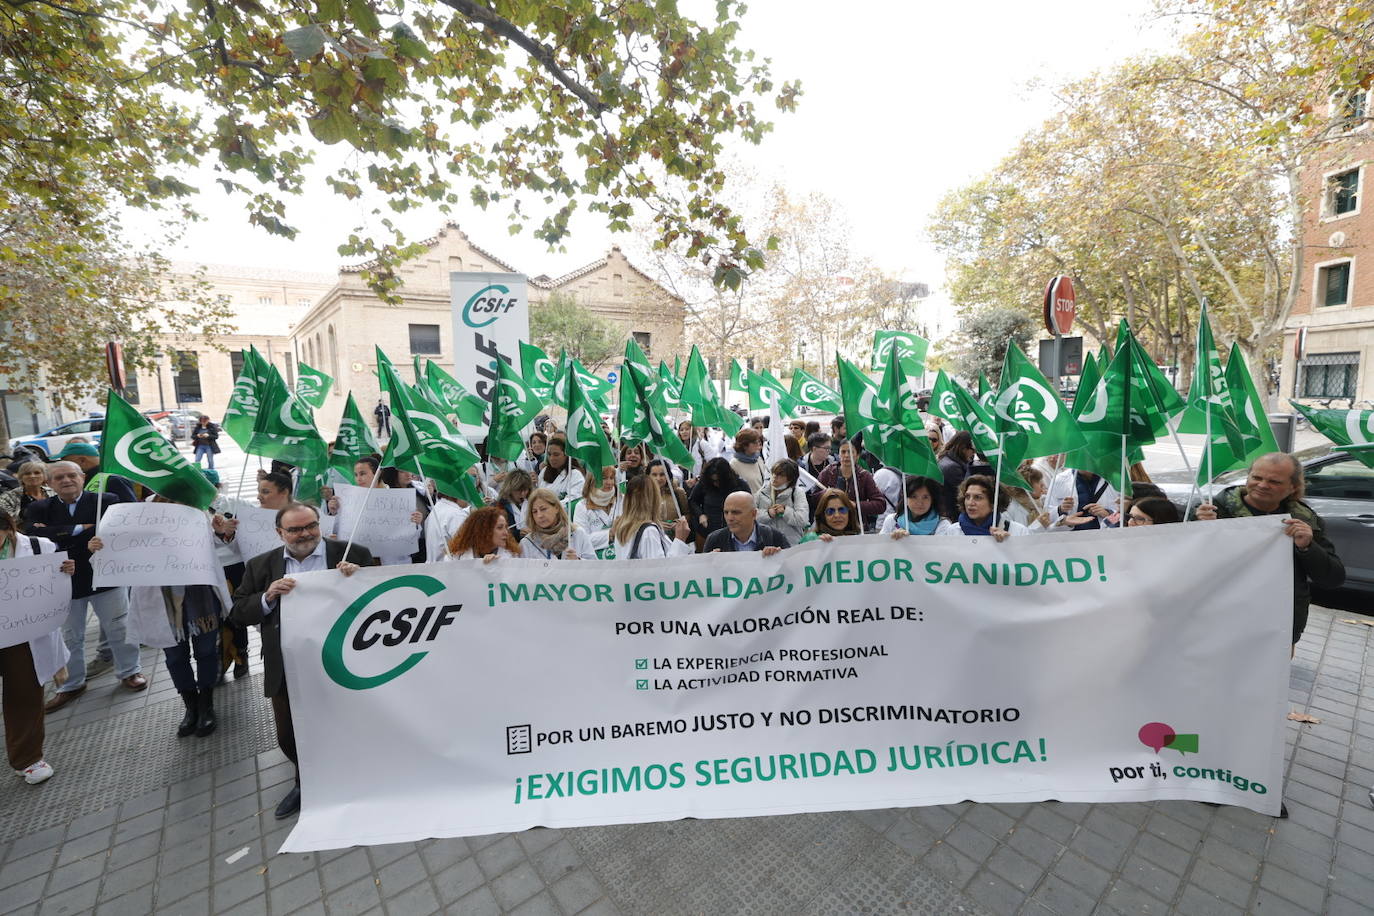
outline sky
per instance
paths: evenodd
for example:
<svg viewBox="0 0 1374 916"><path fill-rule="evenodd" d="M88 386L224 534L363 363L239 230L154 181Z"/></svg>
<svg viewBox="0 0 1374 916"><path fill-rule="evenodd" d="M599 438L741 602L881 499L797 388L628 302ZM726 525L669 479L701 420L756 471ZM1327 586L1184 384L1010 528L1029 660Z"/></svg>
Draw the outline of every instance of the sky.
<svg viewBox="0 0 1374 916"><path fill-rule="evenodd" d="M943 261L925 240L924 226L942 196L993 167L1024 133L1041 123L1053 110L1048 87L1107 67L1134 54L1169 50L1168 31L1148 19L1149 0L1044 0L1035 4L998 0L976 6L911 1L843 6L809 0L754 0L746 15L740 41L771 61L775 82L800 78L805 93L795 114L774 113L775 130L758 148L741 143L732 152L762 181L781 180L796 196L819 191L838 202L849 218L852 249L893 276L939 287L943 280ZM321 189L304 200L289 200L288 221L303 229L295 242L278 239L248 225L241 212L218 193L203 195L202 208L210 218L192 228L178 249L167 252L173 259L331 272L342 262L335 249L360 218L360 209ZM465 208L450 215L479 244L526 273L556 276L600 258L613 243L633 251L633 240L606 231L597 214L582 214L561 254L530 236L510 237L502 209ZM405 225L414 239L432 235L446 217L436 211L413 215Z"/></svg>

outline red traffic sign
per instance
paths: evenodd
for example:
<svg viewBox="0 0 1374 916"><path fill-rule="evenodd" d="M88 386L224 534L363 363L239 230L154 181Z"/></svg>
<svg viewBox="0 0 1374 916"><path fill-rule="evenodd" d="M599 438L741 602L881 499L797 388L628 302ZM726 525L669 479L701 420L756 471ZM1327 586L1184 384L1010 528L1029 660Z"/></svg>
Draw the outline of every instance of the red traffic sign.
<svg viewBox="0 0 1374 916"><path fill-rule="evenodd" d="M1294 345L1294 356L1297 361L1301 361L1305 358L1307 344L1308 330L1306 327L1301 327L1296 330Z"/></svg>
<svg viewBox="0 0 1374 916"><path fill-rule="evenodd" d="M124 365L122 345L117 342L108 342L105 347L106 364L108 376L110 380L111 386L122 393L127 383L127 379Z"/></svg>
<svg viewBox="0 0 1374 916"><path fill-rule="evenodd" d="M1044 315L1045 327L1049 333L1061 336L1069 334L1076 314L1076 296L1071 278L1063 274L1052 279L1046 287L1044 298Z"/></svg>

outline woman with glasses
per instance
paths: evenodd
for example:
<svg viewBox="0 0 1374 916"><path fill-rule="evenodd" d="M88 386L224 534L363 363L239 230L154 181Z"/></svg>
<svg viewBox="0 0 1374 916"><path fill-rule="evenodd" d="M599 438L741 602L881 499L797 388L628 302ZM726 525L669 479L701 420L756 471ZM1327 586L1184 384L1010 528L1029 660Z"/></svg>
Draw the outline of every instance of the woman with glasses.
<svg viewBox="0 0 1374 916"><path fill-rule="evenodd" d="M1167 498L1157 497L1150 497L1131 502L1127 522L1128 527L1134 527L1160 524L1177 523L1181 521L1179 510L1175 504Z"/></svg>
<svg viewBox="0 0 1374 916"><path fill-rule="evenodd" d="M828 542L839 536L862 535L862 531L854 504L846 492L834 488L830 488L823 491L818 499L814 526L800 539L800 543L819 539Z"/></svg>

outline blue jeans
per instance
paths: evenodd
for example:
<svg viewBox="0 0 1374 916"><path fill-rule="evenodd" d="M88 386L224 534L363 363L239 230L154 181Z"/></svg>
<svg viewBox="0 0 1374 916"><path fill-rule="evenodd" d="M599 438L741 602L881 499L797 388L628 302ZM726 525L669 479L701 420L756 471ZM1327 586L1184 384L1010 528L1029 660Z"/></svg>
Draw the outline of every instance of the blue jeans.
<svg viewBox="0 0 1374 916"><path fill-rule="evenodd" d="M208 459L208 468L214 469L214 451L210 444L203 443L195 444L194 451L194 458L198 466L203 455Z"/></svg>
<svg viewBox="0 0 1374 916"><path fill-rule="evenodd" d="M68 615L62 627L63 637L70 654L67 665L68 679L58 692L72 692L84 686L86 680L85 637L88 604L95 613L109 639L114 661L115 673L120 680L141 671L139 646L129 641L126 628L128 612L127 588L118 587L72 600Z"/></svg>

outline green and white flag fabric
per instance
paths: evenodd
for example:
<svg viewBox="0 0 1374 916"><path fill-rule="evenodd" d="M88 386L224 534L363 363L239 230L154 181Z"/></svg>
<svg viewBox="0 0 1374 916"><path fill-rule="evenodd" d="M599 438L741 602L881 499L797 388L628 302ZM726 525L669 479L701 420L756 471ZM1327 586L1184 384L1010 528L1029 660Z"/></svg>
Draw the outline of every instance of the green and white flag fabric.
<svg viewBox="0 0 1374 916"><path fill-rule="evenodd" d="M912 474L940 480L942 476L938 462L929 443L917 402L917 387L899 358L887 361L880 385L880 410L885 411L881 421L874 429L877 441L874 450L885 464L896 468L905 474Z"/></svg>
<svg viewBox="0 0 1374 916"><path fill-rule="evenodd" d="M172 443L163 437L151 423L114 391L109 390L106 419L100 446L100 462L103 473L118 475L145 486L169 500L202 509L207 509L217 496L216 489L198 468L187 460Z"/></svg>
<svg viewBox="0 0 1374 916"><path fill-rule="evenodd" d="M655 454L662 455L678 465L691 466L693 457L664 419L654 408L650 394L655 379L647 369L634 362L625 362L620 379L618 421L622 444L629 445L647 443Z"/></svg>
<svg viewBox="0 0 1374 916"><path fill-rule="evenodd" d="M1244 451L1243 436L1236 418L1236 409L1211 329L1205 303L1198 321L1196 345L1196 366L1183 413L1178 422L1177 432L1210 435L1205 443L1196 478L1198 485L1203 486L1216 476L1215 469L1219 460L1224 464L1230 463L1236 454Z"/></svg>
<svg viewBox="0 0 1374 916"><path fill-rule="evenodd" d="M694 345L690 355L680 394L680 402L682 407L690 410L693 424L699 427L719 427L732 437L743 425L740 417L720 404L698 348Z"/></svg>
<svg viewBox="0 0 1374 916"><path fill-rule="evenodd" d="M313 409L319 409L324 405L327 395L333 384L333 379L326 374L309 366L303 362L297 361L297 379L295 387L295 395Z"/></svg>
<svg viewBox="0 0 1374 916"><path fill-rule="evenodd" d="M567 453L582 462L587 467L587 473L599 479L602 468L616 466L616 456L601 425L598 409L582 386L576 373L569 373L567 382L570 408L566 433Z"/></svg>
<svg viewBox="0 0 1374 916"><path fill-rule="evenodd" d="M347 397L337 434L329 458L329 466L333 468L349 483L355 483L354 466L361 457L378 453L378 447L367 423L357 406L351 391Z"/></svg>
<svg viewBox="0 0 1374 916"><path fill-rule="evenodd" d="M742 394L747 397L749 393L749 379L750 373L744 369L736 359L732 359L730 364L729 389Z"/></svg>
<svg viewBox="0 0 1374 916"><path fill-rule="evenodd" d="M395 366L379 346L374 345L377 366L376 373L381 393L386 396L390 392L389 379L400 377L395 371Z"/></svg>
<svg viewBox="0 0 1374 916"><path fill-rule="evenodd" d="M977 381L978 389L977 396L977 400L981 407L990 413L993 413L993 403L996 398L998 390L992 386L985 373L980 371Z"/></svg>
<svg viewBox="0 0 1374 916"><path fill-rule="evenodd" d="M651 401L656 412L661 416L667 416L669 412L681 408L681 380L669 370L665 361L660 361L654 388L650 395Z"/></svg>
<svg viewBox="0 0 1374 916"><path fill-rule="evenodd" d="M1309 419L1315 429L1340 449L1346 452L1366 466L1374 469L1374 410L1334 409L1324 409L1311 407L1289 400L1291 405Z"/></svg>
<svg viewBox="0 0 1374 916"><path fill-rule="evenodd" d="M626 340L624 359L625 362L638 365L652 375L653 368L647 356L637 343L633 337Z"/></svg>
<svg viewBox="0 0 1374 916"><path fill-rule="evenodd" d="M923 371L929 345L927 340L911 332L876 330L874 334L871 369L876 372L884 371L892 355L896 355L901 362L904 372L909 376L915 376Z"/></svg>
<svg viewBox="0 0 1374 916"><path fill-rule="evenodd" d="M1122 347L1103 373L1099 375L1097 364L1085 365L1075 403L1075 415L1085 441L1083 446L1066 454L1066 466L1095 473L1107 480L1118 492L1122 492L1122 452L1131 447L1132 425L1130 417L1132 389L1130 378L1133 362L1129 348ZM1148 425L1142 420L1137 429L1150 436Z"/></svg>
<svg viewBox="0 0 1374 916"><path fill-rule="evenodd" d="M1000 481L1012 486L1025 487L1026 483L1016 471L1021 457L1014 452L1020 440L1016 437L1006 437L1012 448L1002 455L1003 439L996 430L997 418L981 406L971 392L940 369L934 386L928 411L947 420L958 430L969 432L974 446L996 469L998 456L1002 454Z"/></svg>
<svg viewBox="0 0 1374 916"><path fill-rule="evenodd" d="M839 413L842 409L842 401L838 392L818 379L801 369L795 369L793 375L789 393L799 404L817 411Z"/></svg>
<svg viewBox="0 0 1374 916"><path fill-rule="evenodd" d="M1204 462L1203 467L1210 463L1210 477L1203 481L1200 473L1199 484L1204 483L1229 470L1245 468L1262 454L1280 451L1262 402L1239 345L1233 343L1226 366L1225 378L1234 410L1235 424L1240 433L1241 445L1239 450L1232 449L1223 433L1219 435L1214 426L1209 462Z"/></svg>
<svg viewBox="0 0 1374 916"><path fill-rule="evenodd" d="M251 439L266 382L270 377L260 355L253 346L248 351L244 351L242 368L237 378L222 420L221 427L241 448L246 450Z"/></svg>
<svg viewBox="0 0 1374 916"><path fill-rule="evenodd" d="M553 392L559 376L559 367L541 348L525 341L519 341L520 374L527 387L536 393L537 397L548 403L553 397Z"/></svg>
<svg viewBox="0 0 1374 916"><path fill-rule="evenodd" d="M837 353L837 375L840 383L842 403L847 435L851 437L867 429L876 429L885 419L888 414L888 407L881 402L878 384Z"/></svg>
<svg viewBox="0 0 1374 916"><path fill-rule="evenodd" d="M390 377L386 380L391 396L393 432L381 464L419 473L434 483L437 490L479 505L483 500L468 470L481 461L480 456L443 415L436 411L420 392L403 382L391 366L383 368Z"/></svg>
<svg viewBox="0 0 1374 916"><path fill-rule="evenodd" d="M1084 439L1075 420L1041 372L1026 356L1016 343L1011 341L1006 352L1001 373L1002 388L995 398L993 409L999 420L999 432L1025 437L1024 448L1019 450L1019 458L1047 456L1066 452L1084 446Z"/></svg>
<svg viewBox="0 0 1374 916"><path fill-rule="evenodd" d="M321 470L327 465L327 446L315 425L310 408L288 391L283 381L277 375L266 387L251 439L245 451L306 469Z"/></svg>
<svg viewBox="0 0 1374 916"><path fill-rule="evenodd" d="M777 402L781 414L787 416L795 416L799 404L789 393L786 388L770 371L765 369L749 373L747 379L750 410L766 410L773 401Z"/></svg>
<svg viewBox="0 0 1374 916"><path fill-rule="evenodd" d="M465 387L431 360L427 360L425 367L425 388L449 408L447 412L456 415L459 422L474 425L484 425L488 404L475 395L468 392Z"/></svg>
<svg viewBox="0 0 1374 916"><path fill-rule="evenodd" d="M614 387L612 383L595 375L576 359L565 352L560 353L560 371L554 387L553 402L570 412L573 408L569 380L575 376L583 393L598 411L608 410L605 398Z"/></svg>
<svg viewBox="0 0 1374 916"><path fill-rule="evenodd" d="M499 360L498 377L492 400L491 420L486 445L489 456L509 461L519 457L525 446L522 432L545 407L546 402L509 363Z"/></svg>

